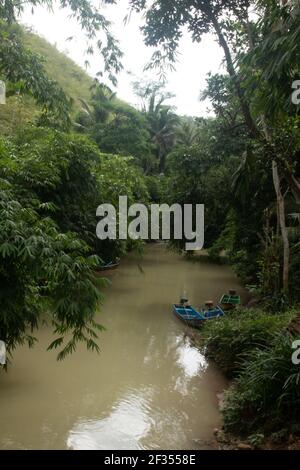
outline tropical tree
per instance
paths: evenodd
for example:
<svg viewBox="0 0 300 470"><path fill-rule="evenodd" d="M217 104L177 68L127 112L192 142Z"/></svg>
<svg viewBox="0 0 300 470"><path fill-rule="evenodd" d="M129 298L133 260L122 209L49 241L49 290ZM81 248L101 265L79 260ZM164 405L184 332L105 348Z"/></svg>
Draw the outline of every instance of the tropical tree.
<svg viewBox="0 0 300 470"><path fill-rule="evenodd" d="M252 46L242 63L242 70L248 78L245 82L245 87L254 91L251 97L254 115L260 118L263 135L269 149L268 156L272 166L273 179L277 200L277 211L283 245L283 288L287 292L289 288L290 245L289 241L285 205L285 192L290 189L298 200L300 195L300 185L298 179L297 157L298 153L297 143L291 151L290 143L295 141L293 135L299 126L298 114L299 109L291 104L291 88L293 81L299 72L299 67L297 61L297 56L299 36L299 18L300 13L299 4L290 3L282 7L278 2L271 2L259 1L258 6L262 12L262 18L259 24L260 41ZM292 125L289 117L292 113L296 118ZM287 130L286 121L290 123ZM295 54L290 52L295 50ZM251 71L251 76L247 75ZM284 133L281 128L285 128Z"/></svg>
<svg viewBox="0 0 300 470"><path fill-rule="evenodd" d="M147 119L152 141L155 146L157 159L159 163L159 170L162 174L165 169L165 161L167 155L175 144L176 134L176 127L179 121L178 117L173 111L172 106L163 104L168 100L174 96L174 95L164 91L164 85L150 82L151 83L134 82L134 88L135 92L142 101L142 110Z"/></svg>
<svg viewBox="0 0 300 470"><path fill-rule="evenodd" d="M273 180L278 208L278 217L283 245L283 288L287 292L289 284L289 244L285 216L284 197L276 154L271 127L272 123L268 121L268 108L263 97L267 92L265 87L261 88L262 95L263 113L258 117L253 111L251 99L246 94L248 79L261 73L254 59L251 69L245 69L242 65L241 61L244 56L250 53L263 57L255 47L257 38L260 38L260 44L261 52L268 54L268 44L274 52L271 56L271 60L275 56L276 60L272 62L268 68L268 73L273 75L275 83L280 78L276 74L278 66L278 54L281 47L284 52L280 59L279 70L282 78L281 64L290 58L293 50L297 48L299 9L291 2L282 6L276 1L264 1L252 2L248 0L240 1L224 1L224 0L168 2L157 0L150 5L138 0L130 0L131 7L139 12L145 11L146 22L142 28L147 45L160 48L153 54L150 66L157 66L161 67L167 62L173 64L176 60L176 52L185 26L191 34L193 40L200 42L204 34L210 32L214 34L223 50L228 73L249 135L252 139L268 142L273 148L272 168ZM299 195L300 188L293 169L288 166L284 176L291 188ZM263 20L254 24L249 18L249 6L256 6L259 13ZM296 70L294 58L287 69L291 72ZM271 88L271 93L276 101L276 85ZM234 40L238 34L247 40ZM249 93L255 87L248 87Z"/></svg>
<svg viewBox="0 0 300 470"><path fill-rule="evenodd" d="M11 177L17 187L21 189L23 199L30 201L36 197L41 203L46 205L50 203L52 208L51 217L56 223L62 233L72 232L76 234L90 246L90 251L94 253L95 237L95 212L99 203L100 193L95 174L96 169L100 162L100 154L96 145L86 137L74 134L67 134L59 131L46 128L27 127L16 133L13 141L16 154L14 162L17 167Z"/></svg>
<svg viewBox="0 0 300 470"><path fill-rule="evenodd" d="M198 127L193 119L184 119L182 118L176 130L176 144L182 146L190 147L196 143L199 136L199 131Z"/></svg>
<svg viewBox="0 0 300 470"><path fill-rule="evenodd" d="M97 332L103 328L95 322L94 315L97 306L101 300L101 295L91 270L99 264L99 258L89 255L90 248L78 237L70 232L61 233L51 217L53 206L50 201L43 203L32 192L32 197L28 198L28 192L16 184L15 178L18 173L18 163L15 159L16 151L10 144L0 141L0 211L1 215L0 246L1 267L0 272L1 283L0 294L2 306L0 316L0 338L6 343L9 354L18 345L26 342L31 346L35 343L34 331L37 330L42 319L51 323L56 340L48 347L61 349L57 358L62 359L67 354L74 351L79 340L85 342L89 350L99 350L96 340ZM66 339L67 333L71 333L71 339Z"/></svg>
<svg viewBox="0 0 300 470"><path fill-rule="evenodd" d="M111 115L105 123L101 121L101 115L98 121L100 112L95 112L95 121L90 131L90 134L97 144L102 152L134 157L137 164L147 173L153 169L153 162L151 157L152 147L149 133L147 129L147 124L144 116L137 110L131 106L120 101L110 102L111 110Z"/></svg>
<svg viewBox="0 0 300 470"><path fill-rule="evenodd" d="M221 0L199 1L195 2L190 0L186 0L179 2L165 2L162 0L156 0L150 5L139 0L130 0L131 7L137 11L146 11L146 22L142 29L145 39L146 45L151 46L158 47L158 49L153 55L149 67L163 67L165 63L174 64L177 59L177 51L183 32L183 27L187 28L195 42L200 42L204 34L211 32L216 35L218 41L224 52L228 72L231 79L240 102L242 112L246 123L252 136L256 137L258 133L255 123L253 120L237 71L234 64L234 59L227 38L231 31L231 23L226 21L233 13L238 17L248 17L248 8L252 2L248 0L238 1L227 1Z"/></svg>
<svg viewBox="0 0 300 470"><path fill-rule="evenodd" d="M84 132L88 132L94 124L95 122L103 124L106 124L109 120L113 113L116 95L108 86L104 84L99 82L96 78L91 88L91 105L84 100L80 99L81 105L81 110L76 119L75 126L79 131Z"/></svg>

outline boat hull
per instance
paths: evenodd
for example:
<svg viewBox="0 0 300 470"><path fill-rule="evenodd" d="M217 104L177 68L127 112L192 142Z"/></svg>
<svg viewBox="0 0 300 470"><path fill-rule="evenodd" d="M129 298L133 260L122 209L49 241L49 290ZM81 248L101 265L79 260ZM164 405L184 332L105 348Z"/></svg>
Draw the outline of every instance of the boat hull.
<svg viewBox="0 0 300 470"><path fill-rule="evenodd" d="M241 302L241 299L239 295L235 295L225 294L221 297L220 302L221 307L222 305L222 309L227 311L232 310L240 306Z"/></svg>
<svg viewBox="0 0 300 470"><path fill-rule="evenodd" d="M205 311L205 310L199 312L192 307L183 307L180 305L173 304L173 311L177 318L178 318L187 325L194 328L201 328L204 322L223 317L225 315L224 312L220 306L216 306L215 308Z"/></svg>
<svg viewBox="0 0 300 470"><path fill-rule="evenodd" d="M204 316L206 320L210 320L218 318L225 316L225 314L222 308L218 305L216 307L206 310L200 311L200 313Z"/></svg>
<svg viewBox="0 0 300 470"><path fill-rule="evenodd" d="M193 328L201 328L201 327L205 321L205 318L201 318L203 317L195 310L192 307L188 308L184 308L179 305L174 304L173 307L173 312L177 318L178 318L184 323L189 326Z"/></svg>
<svg viewBox="0 0 300 470"><path fill-rule="evenodd" d="M106 272L116 270L120 265L120 263L114 263L116 264L111 264L103 266L100 267L93 271L96 276L101 276L103 272Z"/></svg>
<svg viewBox="0 0 300 470"><path fill-rule="evenodd" d="M119 267L120 263L115 263L117 264L106 265L108 266L103 266L99 268L99 271L108 271L117 269Z"/></svg>

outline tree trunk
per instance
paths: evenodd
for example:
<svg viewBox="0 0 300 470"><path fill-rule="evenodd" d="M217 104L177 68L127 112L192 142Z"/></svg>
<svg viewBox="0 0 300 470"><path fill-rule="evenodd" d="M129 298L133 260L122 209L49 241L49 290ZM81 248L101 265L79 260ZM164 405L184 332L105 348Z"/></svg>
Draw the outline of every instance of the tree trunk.
<svg viewBox="0 0 300 470"><path fill-rule="evenodd" d="M277 202L277 218L280 228L283 245L283 275L282 273L283 290L287 293L289 289L289 271L290 249L288 234L286 225L285 210L285 203L281 188L280 180L277 163L273 159L272 166L273 181L276 194ZM264 133L265 137L268 142L272 142L272 137L270 132L266 124L265 118L266 117L262 116L262 121Z"/></svg>
<svg viewBox="0 0 300 470"><path fill-rule="evenodd" d="M260 138L260 133L253 119L247 102L245 99L243 91L240 84L240 81L236 73L233 62L230 50L224 35L223 34L217 18L215 16L211 8L208 15L213 25L218 38L219 43L222 48L224 52L227 66L227 70L233 82L238 98L240 102L241 110L243 114L246 124L251 136L254 138Z"/></svg>
<svg viewBox="0 0 300 470"><path fill-rule="evenodd" d="M284 198L282 194L277 164L274 160L272 163L273 179L275 189L277 197L277 205L279 221L281 232L283 244L283 288L284 292L288 293L289 287L289 266L290 250L288 234L286 225L285 214L285 207Z"/></svg>

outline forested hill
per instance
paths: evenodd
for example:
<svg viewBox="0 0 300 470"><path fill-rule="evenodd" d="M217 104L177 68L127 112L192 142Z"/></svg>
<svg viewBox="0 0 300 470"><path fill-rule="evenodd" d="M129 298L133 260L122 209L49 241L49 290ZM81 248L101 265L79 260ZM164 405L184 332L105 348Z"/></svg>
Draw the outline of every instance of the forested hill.
<svg viewBox="0 0 300 470"><path fill-rule="evenodd" d="M79 66L63 53L59 52L56 47L52 45L43 38L31 32L24 30L23 35L24 45L33 52L41 55L44 61L44 66L49 77L57 82L62 88L68 97L72 98L74 102L73 109L73 114L76 114L80 108L80 98L88 102L90 98L90 88L93 82L92 78ZM12 129L28 120L32 120L37 112L37 107L31 98L23 95L18 97L14 96L8 98L6 107L1 107L0 122L0 134L9 134Z"/></svg>
<svg viewBox="0 0 300 470"><path fill-rule="evenodd" d="M79 66L71 59L43 38L30 32L25 32L25 45L34 52L42 55L45 60L45 68L49 77L57 81L59 85L63 88L67 95L74 99L74 101L78 103L78 98L89 100L90 96L90 87L93 81L91 77Z"/></svg>

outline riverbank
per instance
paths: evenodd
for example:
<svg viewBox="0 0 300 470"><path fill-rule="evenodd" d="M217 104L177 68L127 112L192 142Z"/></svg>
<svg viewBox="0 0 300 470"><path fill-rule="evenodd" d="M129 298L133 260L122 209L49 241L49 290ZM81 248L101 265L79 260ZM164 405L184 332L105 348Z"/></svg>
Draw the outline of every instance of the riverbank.
<svg viewBox="0 0 300 470"><path fill-rule="evenodd" d="M300 437L290 434L286 437L282 437L279 433L278 437L262 439L260 434L256 435L253 435L251 439L244 439L240 438L235 435L229 433L225 433L223 429L216 429L215 432L216 440L218 444L218 450L238 450L242 451L261 450L300 450Z"/></svg>
<svg viewBox="0 0 300 470"><path fill-rule="evenodd" d="M239 309L228 313L226 317L216 321L207 323L198 335L194 338L200 349L205 351L206 356L215 362L231 381L231 385L224 395L221 406L221 410L224 420L223 428L215 431L220 449L245 449L255 448L268 449L285 448L298 449L300 440L299 405L300 392L299 388L300 378L300 366L292 362L292 357L294 350L292 346L294 341L299 339L299 318L298 309L289 310L284 313L271 313L267 311L255 309Z"/></svg>

